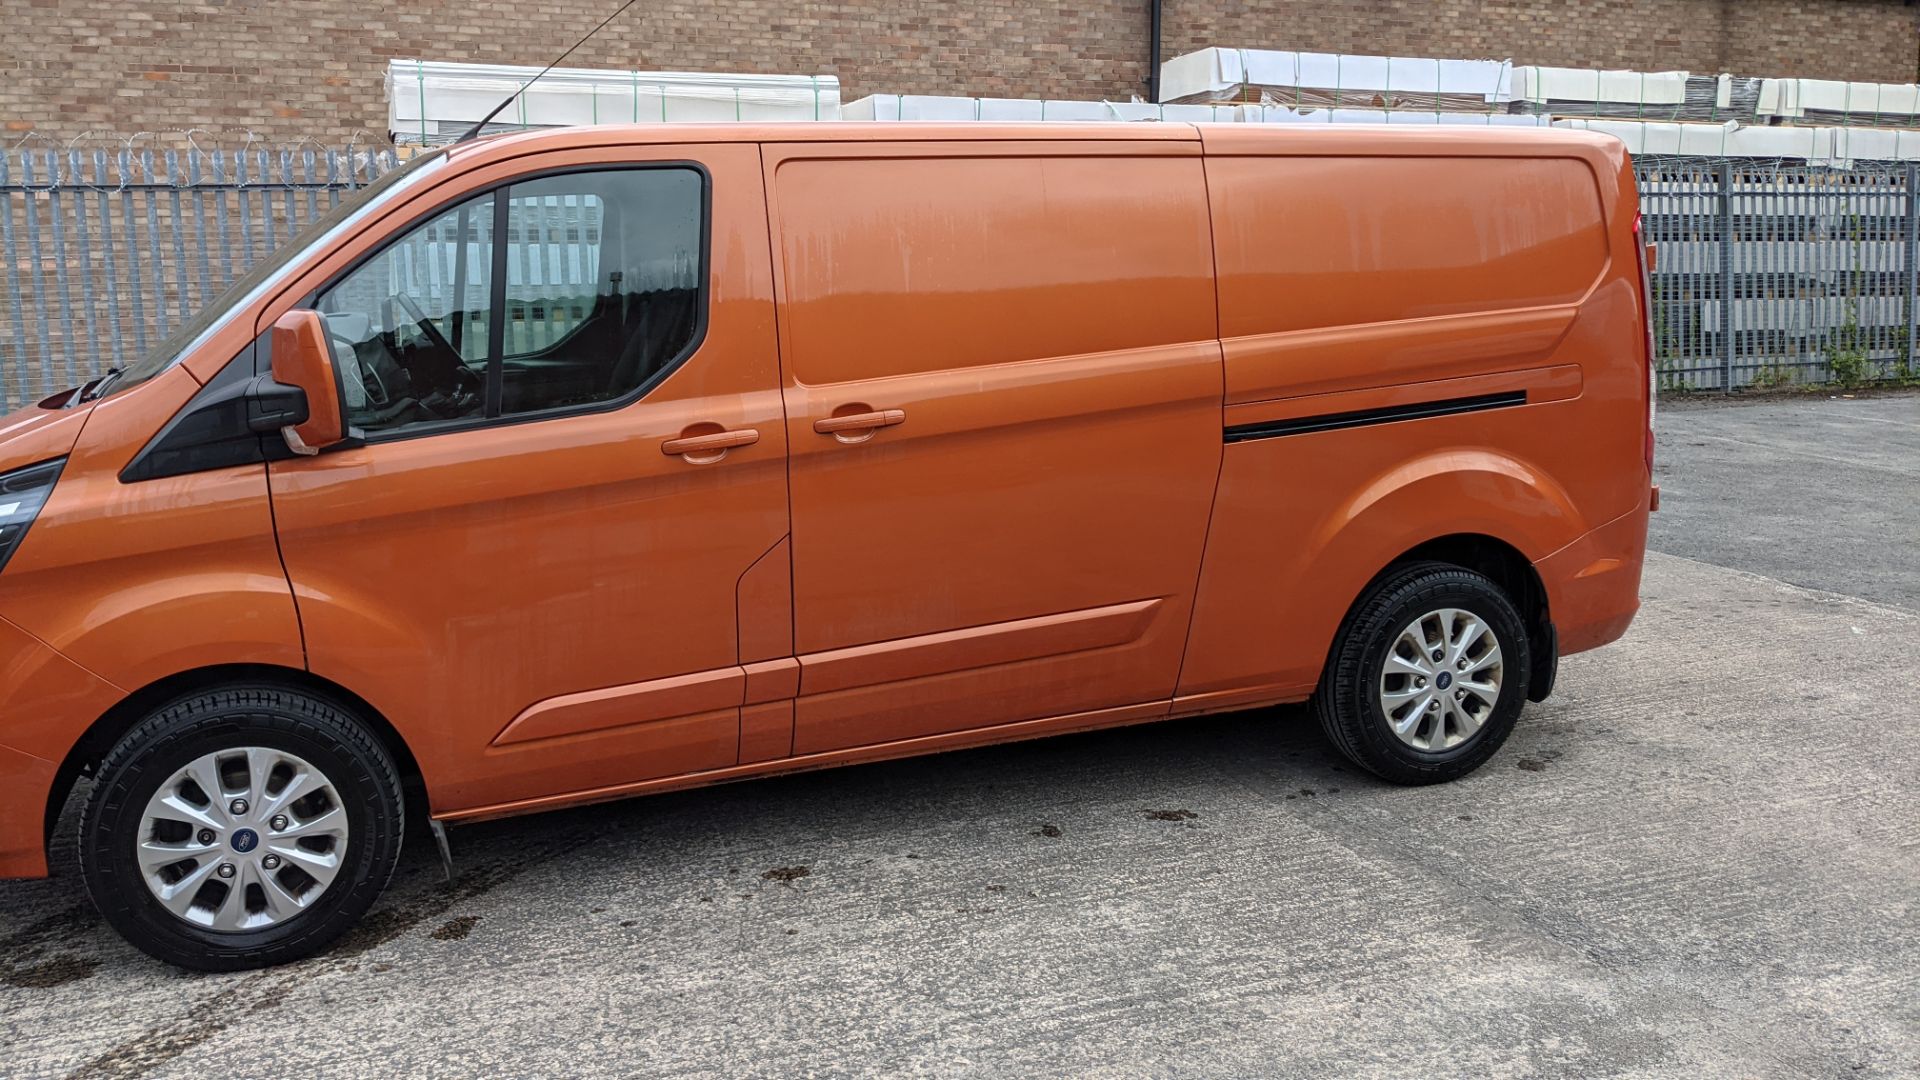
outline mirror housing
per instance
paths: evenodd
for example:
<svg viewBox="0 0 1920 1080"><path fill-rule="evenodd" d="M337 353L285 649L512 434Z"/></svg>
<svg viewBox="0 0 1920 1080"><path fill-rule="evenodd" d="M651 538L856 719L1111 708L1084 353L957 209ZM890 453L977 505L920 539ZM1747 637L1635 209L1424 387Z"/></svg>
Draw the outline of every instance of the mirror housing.
<svg viewBox="0 0 1920 1080"><path fill-rule="evenodd" d="M277 319L271 331L271 381L301 391L305 399L305 418L295 419L298 413L289 413L279 428L289 448L297 454L310 455L346 439L346 430L332 354L321 314L311 309L295 309Z"/></svg>

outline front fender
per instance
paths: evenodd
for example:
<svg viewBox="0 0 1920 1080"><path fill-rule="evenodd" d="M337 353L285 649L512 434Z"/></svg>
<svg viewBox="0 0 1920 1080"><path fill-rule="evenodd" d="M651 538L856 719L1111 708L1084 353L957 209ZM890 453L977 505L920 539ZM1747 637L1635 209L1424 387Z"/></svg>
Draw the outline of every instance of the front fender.
<svg viewBox="0 0 1920 1080"><path fill-rule="evenodd" d="M45 507L0 576L0 613L74 663L127 692L185 671L226 664L259 664L299 669L305 666L299 626L277 547L264 465L248 465L128 483L118 477L126 463L199 387L187 373L176 368L97 405ZM74 739L95 718L74 729Z"/></svg>

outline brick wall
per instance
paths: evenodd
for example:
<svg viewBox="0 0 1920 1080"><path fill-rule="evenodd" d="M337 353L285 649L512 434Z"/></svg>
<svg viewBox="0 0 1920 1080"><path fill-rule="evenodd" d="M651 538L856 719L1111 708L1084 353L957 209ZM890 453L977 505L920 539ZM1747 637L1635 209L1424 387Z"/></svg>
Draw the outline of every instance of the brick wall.
<svg viewBox="0 0 1920 1080"><path fill-rule="evenodd" d="M61 140L90 130L116 134L193 127L338 141L354 133L385 134L384 69L389 57L542 65L613 8L613 0L134 0L112 5L78 0L0 0L0 136L34 129ZM1369 53L1502 58L1553 65L1630 67L1904 82L1914 80L1920 17L1902 0L1165 0L1164 56L1211 44ZM1086 0L1070 5L1021 0L820 3L783 0L642 0L568 62L586 67L836 74L847 101L874 92L1120 99L1145 89L1147 0Z"/></svg>
<svg viewBox="0 0 1920 1080"><path fill-rule="evenodd" d="M1290 0L1165 0L1164 50L1168 56L1211 45L1289 48L1345 53L1505 59L1549 66L1623 68L1907 83L1915 81L1920 55L1920 9L1903 0L1324 0L1318 4Z"/></svg>

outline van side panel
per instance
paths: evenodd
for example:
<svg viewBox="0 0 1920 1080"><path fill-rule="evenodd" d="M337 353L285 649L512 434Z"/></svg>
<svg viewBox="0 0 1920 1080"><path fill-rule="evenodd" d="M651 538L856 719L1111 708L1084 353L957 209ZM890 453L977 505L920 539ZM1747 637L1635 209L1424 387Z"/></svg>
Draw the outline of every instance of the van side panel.
<svg viewBox="0 0 1920 1080"><path fill-rule="evenodd" d="M801 754L1169 699L1176 681L1219 460L1220 371L1210 232L1199 146L1189 142L1102 140L767 146L791 452L795 642L802 669L793 749ZM839 415L896 410L902 422L841 436L815 426Z"/></svg>
<svg viewBox="0 0 1920 1080"><path fill-rule="evenodd" d="M1644 504L1647 477L1640 463L1646 380L1631 241L1631 188L1622 200L1624 155L1598 141L1489 139L1448 135L1395 141L1387 153L1323 135L1288 143L1209 141L1208 180L1217 241L1226 379L1225 457L1176 713L1310 694L1338 625L1367 582L1401 554L1429 540L1458 533L1492 536L1537 562Z"/></svg>

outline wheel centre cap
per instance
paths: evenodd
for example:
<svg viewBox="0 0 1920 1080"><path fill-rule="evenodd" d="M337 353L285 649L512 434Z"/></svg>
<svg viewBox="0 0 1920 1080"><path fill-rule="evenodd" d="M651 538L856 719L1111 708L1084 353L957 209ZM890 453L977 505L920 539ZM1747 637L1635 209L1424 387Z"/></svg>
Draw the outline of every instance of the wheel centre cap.
<svg viewBox="0 0 1920 1080"><path fill-rule="evenodd" d="M1436 687L1440 690L1445 690L1449 688L1453 680L1452 673L1443 671L1436 675Z"/></svg>
<svg viewBox="0 0 1920 1080"><path fill-rule="evenodd" d="M258 834L254 830L242 828L234 832L230 838L230 845L234 851L243 854L250 852L258 846L259 840Z"/></svg>

